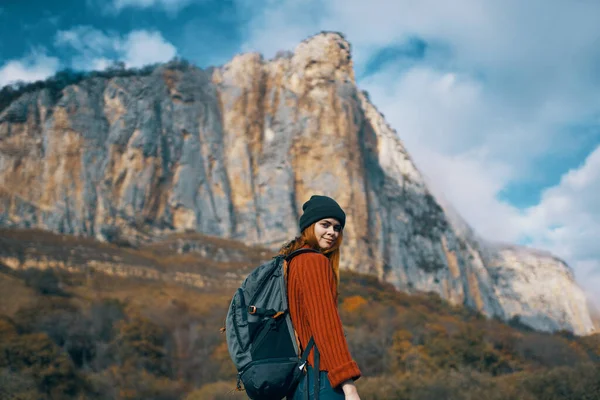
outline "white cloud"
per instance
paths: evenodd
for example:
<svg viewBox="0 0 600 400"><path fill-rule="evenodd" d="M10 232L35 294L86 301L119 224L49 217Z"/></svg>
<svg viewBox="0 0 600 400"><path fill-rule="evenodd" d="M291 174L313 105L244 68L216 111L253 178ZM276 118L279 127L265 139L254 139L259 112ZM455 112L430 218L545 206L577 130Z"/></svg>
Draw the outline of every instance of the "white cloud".
<svg viewBox="0 0 600 400"><path fill-rule="evenodd" d="M107 58L101 57L99 58L95 58L91 60L88 65L90 70L101 71L105 70L113 64L113 61Z"/></svg>
<svg viewBox="0 0 600 400"><path fill-rule="evenodd" d="M57 32L55 43L58 47L69 48L75 51L72 61L73 67L77 69L91 70L104 69L109 66L115 61L123 61L127 67L139 67L149 64L168 61L178 54L175 48L172 44L165 40L159 31L135 30L124 36L119 35L113 32L105 32L89 26L78 26L69 30Z"/></svg>
<svg viewBox="0 0 600 400"><path fill-rule="evenodd" d="M600 146L598 146L586 159L581 167L574 169L563 175L559 184L544 191L539 204L527 209L521 223L521 229L532 238L532 246L549 250L573 264L578 279L600 306L600 246L598 246L600 235Z"/></svg>
<svg viewBox="0 0 600 400"><path fill-rule="evenodd" d="M148 8L160 8L170 13L176 13L191 3L196 0L113 0L112 5L112 10L118 12L125 8L137 8L141 9Z"/></svg>
<svg viewBox="0 0 600 400"><path fill-rule="evenodd" d="M34 51L33 53L19 60L10 60L0 67L0 87L19 81L28 82L46 79L57 71L59 66L59 59L47 56L46 54L39 51Z"/></svg>
<svg viewBox="0 0 600 400"><path fill-rule="evenodd" d="M299 41L322 30L341 31L352 44L355 68L362 73L370 59L383 49L403 43L410 37L419 37L429 44L425 59L406 64L390 63L382 70L359 79L358 86L369 91L372 101L382 111L436 191L441 192L483 237L513 242L527 235L532 245L550 250L570 263L582 285L590 290L600 286L600 247L595 244L600 234L599 182L596 150L580 169L566 173L559 185L546 189L538 206L523 211L499 199L499 193L510 184L541 175L538 165L539 158L573 149L578 140L565 126L581 123L600 113L600 48L596 45L600 40L600 3L591 1L570 2L566 1L548 2L543 0L490 2L459 0L453 2L398 0L373 0L369 3L357 0L236 0L240 11L247 22L242 51L261 51L267 57L272 57L278 50L294 48Z"/></svg>
<svg viewBox="0 0 600 400"><path fill-rule="evenodd" d="M239 14L243 16L247 24L244 34L245 40L241 47L241 51L259 51L267 57L272 57L280 50L291 50L302 40L319 30L320 24L315 18L319 16L319 7L323 12L328 13L329 8L324 6L320 0L288 0L284 1L270 0L257 1L251 0L235 0Z"/></svg>
<svg viewBox="0 0 600 400"><path fill-rule="evenodd" d="M66 48L74 51L71 62L73 68L80 70L102 70L112 64L112 60L117 60L121 57L119 50L121 46L122 39L117 33L111 32L106 33L90 26L78 26L68 30L57 32L55 39L55 45L60 48Z"/></svg>
<svg viewBox="0 0 600 400"><path fill-rule="evenodd" d="M106 52L114 47L115 41L119 40L115 33L105 33L102 31L89 26L78 26L69 30L56 32L55 44L59 46L69 46L80 53L92 54Z"/></svg>
<svg viewBox="0 0 600 400"><path fill-rule="evenodd" d="M582 259L595 259L600 260L600 248L597 244L600 233L600 145L587 158L580 168L571 170L563 176L559 184L544 191L539 204L527 210L523 228L535 238L534 243L540 246L556 248L562 255L571 258L576 257Z"/></svg>
<svg viewBox="0 0 600 400"><path fill-rule="evenodd" d="M121 45L121 49L124 54L124 59L127 66L136 67L154 63L167 61L173 58L177 53L176 48L170 43L165 40L159 32L151 32L143 31L134 31L129 34Z"/></svg>

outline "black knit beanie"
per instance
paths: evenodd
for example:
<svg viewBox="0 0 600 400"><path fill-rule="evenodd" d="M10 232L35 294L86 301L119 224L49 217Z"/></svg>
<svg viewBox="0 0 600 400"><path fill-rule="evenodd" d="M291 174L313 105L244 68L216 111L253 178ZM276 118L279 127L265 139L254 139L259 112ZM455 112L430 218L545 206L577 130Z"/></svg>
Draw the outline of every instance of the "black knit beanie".
<svg viewBox="0 0 600 400"><path fill-rule="evenodd" d="M303 204L303 214L299 221L299 227L301 232L312 224L322 219L329 218L335 218L340 222L342 229L344 228L346 216L344 212L337 202L330 197L318 195L313 195L308 201Z"/></svg>

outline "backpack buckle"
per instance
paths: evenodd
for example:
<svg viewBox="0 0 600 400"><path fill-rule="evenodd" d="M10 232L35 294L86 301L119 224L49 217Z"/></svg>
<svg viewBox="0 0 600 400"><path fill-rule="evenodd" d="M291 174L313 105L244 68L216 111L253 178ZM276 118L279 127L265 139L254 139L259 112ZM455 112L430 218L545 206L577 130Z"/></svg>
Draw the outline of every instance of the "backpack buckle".
<svg viewBox="0 0 600 400"><path fill-rule="evenodd" d="M255 314L257 310L256 306L248 306L248 310L249 314Z"/></svg>

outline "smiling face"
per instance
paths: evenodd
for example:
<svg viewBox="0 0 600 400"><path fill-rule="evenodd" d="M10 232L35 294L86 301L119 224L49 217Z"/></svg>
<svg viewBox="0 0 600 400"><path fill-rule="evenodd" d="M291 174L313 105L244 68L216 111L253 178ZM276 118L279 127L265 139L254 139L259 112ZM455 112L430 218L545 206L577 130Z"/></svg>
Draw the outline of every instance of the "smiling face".
<svg viewBox="0 0 600 400"><path fill-rule="evenodd" d="M337 219L333 218L327 218L319 221L315 224L314 228L314 232L318 242L320 249L326 250L332 247L337 241L341 231L341 224Z"/></svg>

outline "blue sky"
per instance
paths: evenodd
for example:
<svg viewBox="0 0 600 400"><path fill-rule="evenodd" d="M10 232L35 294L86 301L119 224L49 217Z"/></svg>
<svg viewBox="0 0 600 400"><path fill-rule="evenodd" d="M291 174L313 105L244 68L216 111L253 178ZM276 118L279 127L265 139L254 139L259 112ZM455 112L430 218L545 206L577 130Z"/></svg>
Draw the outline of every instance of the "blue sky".
<svg viewBox="0 0 600 400"><path fill-rule="evenodd" d="M18 79L31 80L43 78L63 68L90 69L104 68L116 59L132 67L180 56L200 66L221 65L240 52L257 51L269 59L279 50L293 50L301 40L322 30L341 31L351 43L357 82L396 130L435 192L445 197L483 237L526 244L549 250L571 263L581 284L600 301L600 247L596 243L600 233L600 14L600 3L596 0L557 0L503 1L457 0L452 2L397 0L313 0L102 0L35 2L4 1L0 5L0 86Z"/></svg>
<svg viewBox="0 0 600 400"><path fill-rule="evenodd" d="M236 14L236 8L233 2L227 0L211 1L163 1L117 1L113 2L96 0L46 2L38 0L23 2L9 2L0 6L4 10L0 15L0 36L11 40L3 40L0 44L0 62L23 58L33 54L43 54L59 58L61 67L73 67L71 58L77 54L76 49L57 42L59 32L70 31L80 26L97 30L110 37L123 36L135 31L156 32L166 42L175 46L177 54L201 66L224 63L237 51L241 40L240 21ZM155 57L160 61L162 57Z"/></svg>

